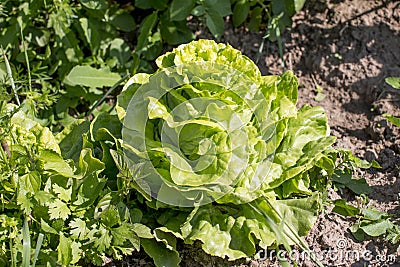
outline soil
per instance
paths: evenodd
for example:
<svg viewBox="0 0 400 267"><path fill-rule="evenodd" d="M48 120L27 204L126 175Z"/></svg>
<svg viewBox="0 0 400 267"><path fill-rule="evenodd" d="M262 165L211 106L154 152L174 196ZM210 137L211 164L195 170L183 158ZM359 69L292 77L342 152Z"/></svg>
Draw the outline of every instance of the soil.
<svg viewBox="0 0 400 267"><path fill-rule="evenodd" d="M400 1L350 0L329 0L325 1L307 0L303 9L293 19L293 27L284 33L283 38L285 68L293 71L299 79L299 107L305 103L323 106L328 116L332 134L337 137L337 147L350 149L355 155L368 160L376 160L382 165L381 169L358 170L357 176L366 179L373 190L368 196L370 200L369 204L398 218L400 217L399 193L400 189L399 169L400 163L400 130L386 121L381 115L385 112L400 117L400 93L385 83L385 78L391 76L400 77ZM318 255L327 250L337 250L321 262L326 266L400 266L400 248L380 238L369 238L363 242L355 241L348 228L356 221L333 213L325 212L319 216L318 221L305 239L311 249ZM226 23L227 30L222 41L229 43L254 60L260 59L257 64L264 75L282 73L282 64L277 43L264 43L263 53L259 54L264 32L252 33L243 28L233 29L230 22ZM231 262L205 254L197 243L193 248L184 246L179 250L183 258L181 266L280 266L275 257L261 260L247 259ZM107 266L153 266L151 259L143 255L136 255L119 263L115 262ZM336 198L342 197L356 205L357 198L350 191L331 191L331 197ZM299 260L299 266L315 266L310 260ZM198 34L199 38L211 38L208 32L199 30ZM317 87L323 88L324 100L317 98Z"/></svg>

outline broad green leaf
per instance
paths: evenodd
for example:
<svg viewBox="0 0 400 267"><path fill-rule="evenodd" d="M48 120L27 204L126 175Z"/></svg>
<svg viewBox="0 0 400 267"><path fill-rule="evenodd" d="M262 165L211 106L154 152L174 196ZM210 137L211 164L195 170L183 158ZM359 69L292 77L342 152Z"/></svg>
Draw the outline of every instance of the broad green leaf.
<svg viewBox="0 0 400 267"><path fill-rule="evenodd" d="M107 180L97 177L98 174L93 173L92 174L86 173L86 174L80 187L79 188L78 193L78 197L74 204L75 205L82 209L88 207L94 203L98 197L99 192L103 189L106 181ZM97 173L97 172L101 171L101 169L94 171ZM87 163L91 164L91 161Z"/></svg>
<svg viewBox="0 0 400 267"><path fill-rule="evenodd" d="M230 0L205 0L204 3L204 5L206 9L206 13L212 13L216 12L221 18L229 15L232 14Z"/></svg>
<svg viewBox="0 0 400 267"><path fill-rule="evenodd" d="M177 251L172 251L166 248L164 244L158 242L153 239L142 239L141 244L145 252L154 260L154 264L158 267L178 267L181 260Z"/></svg>
<svg viewBox="0 0 400 267"><path fill-rule="evenodd" d="M205 13L205 7L203 5L199 5L194 8L193 9L191 13L193 15L199 17L204 15Z"/></svg>
<svg viewBox="0 0 400 267"><path fill-rule="evenodd" d="M100 218L101 222L107 227L111 228L121 223L118 211L112 206L102 212Z"/></svg>
<svg viewBox="0 0 400 267"><path fill-rule="evenodd" d="M79 0L84 7L91 9L105 9L109 6L108 5L106 1L107 0Z"/></svg>
<svg viewBox="0 0 400 267"><path fill-rule="evenodd" d="M124 67L129 61L131 57L131 50L130 48L123 39L119 38L115 38L110 44L110 57L118 60L119 66Z"/></svg>
<svg viewBox="0 0 400 267"><path fill-rule="evenodd" d="M90 19L84 18L80 18L79 21L82 29L86 38L86 40L90 47L92 51L92 54L96 54L98 49L99 49L101 41L101 35L100 37L101 29L101 25L99 21L95 19L89 18Z"/></svg>
<svg viewBox="0 0 400 267"><path fill-rule="evenodd" d="M90 125L90 133L92 141L97 141L104 140L100 137L103 137L100 132L101 129L107 129L110 134L116 138L120 138L121 136L121 128L122 126L116 115L110 115L107 113L101 113L100 115L96 116L96 117L92 122Z"/></svg>
<svg viewBox="0 0 400 267"><path fill-rule="evenodd" d="M332 181L342 184L346 187L350 189L352 191L357 194L369 194L371 190L368 184L364 178L358 179L354 179L351 174L349 170L345 171L339 170L338 169L332 177Z"/></svg>
<svg viewBox="0 0 400 267"><path fill-rule="evenodd" d="M168 5L168 1L162 0L148 0L153 8L157 10L162 10L166 9Z"/></svg>
<svg viewBox="0 0 400 267"><path fill-rule="evenodd" d="M2 47L6 50L12 47L13 44L18 40L18 36L20 31L16 18L10 21L11 22L9 26L6 28L2 30L2 34L0 37L0 46Z"/></svg>
<svg viewBox="0 0 400 267"><path fill-rule="evenodd" d="M42 181L41 177L38 171L31 171L26 174L21 176L19 179L19 193L21 194L25 194L30 193L35 194L40 189Z"/></svg>
<svg viewBox="0 0 400 267"><path fill-rule="evenodd" d="M216 39L220 39L222 37L224 30L224 21L220 14L217 11L213 10L209 10L206 15L206 24L210 31Z"/></svg>
<svg viewBox="0 0 400 267"><path fill-rule="evenodd" d="M302 175L300 175L293 178L287 181L282 184L282 197L286 199L286 198L290 198L292 194L311 195L311 190L309 189L310 181L306 174Z"/></svg>
<svg viewBox="0 0 400 267"><path fill-rule="evenodd" d="M142 9L148 9L152 8L151 2L147 0L135 0L134 4L136 5L134 6Z"/></svg>
<svg viewBox="0 0 400 267"><path fill-rule="evenodd" d="M351 205L348 205L344 199L338 199L333 202L335 206L334 207L332 211L344 216L355 216L359 214L360 212L361 211L357 208Z"/></svg>
<svg viewBox="0 0 400 267"><path fill-rule="evenodd" d="M69 178L73 176L74 175L74 171L71 166L66 162L68 161L63 160L62 157L53 151L49 150L44 150L40 152L39 159L40 160L44 170Z"/></svg>
<svg viewBox="0 0 400 267"><path fill-rule="evenodd" d="M154 236L157 241L163 243L167 249L171 250L172 251L176 251L176 245L177 241L174 235L168 231L164 231L164 228L157 228L155 229L154 230Z"/></svg>
<svg viewBox="0 0 400 267"><path fill-rule="evenodd" d="M61 231L60 234L59 243L57 248L58 254L58 263L62 266L69 266L71 262L73 257L72 252L72 247L71 249L72 242L69 238L65 237L63 233Z"/></svg>
<svg viewBox="0 0 400 267"><path fill-rule="evenodd" d="M318 199L319 198L318 194L314 194L314 195L307 198L296 199L292 199L276 201L272 201L271 204L280 215L282 219L284 224L287 225L294 230L301 236L305 236L314 224L316 222L319 209L320 209ZM290 235L291 231L289 231L284 235ZM291 240L295 240L292 237Z"/></svg>
<svg viewBox="0 0 400 267"><path fill-rule="evenodd" d="M96 180L98 178L97 175L103 171L104 167L104 163L103 163L98 159L94 157L93 158L92 150L88 148L86 148L81 151L78 163L78 169L76 174L76 178L89 178L93 176ZM92 190L94 189L93 187Z"/></svg>
<svg viewBox="0 0 400 267"><path fill-rule="evenodd" d="M278 85L278 96L279 98L283 98L285 96L294 104L298 103L297 102L298 96L298 80L297 78L292 71L286 71L280 78ZM317 107L316 110L318 110Z"/></svg>
<svg viewBox="0 0 400 267"><path fill-rule="evenodd" d="M393 124L398 127L400 127L400 119L399 117L395 117L389 114L383 114L382 116L387 119L387 120Z"/></svg>
<svg viewBox="0 0 400 267"><path fill-rule="evenodd" d="M78 104L81 97L86 95L86 90L85 92L84 88L78 87L80 88L74 87L69 87L65 88L67 89L65 93L60 95L60 97L58 101L55 105L56 113L62 116L71 108L75 108ZM78 123L76 122L80 120L73 120L75 121L71 124ZM65 128L69 129L69 125L65 125Z"/></svg>
<svg viewBox="0 0 400 267"><path fill-rule="evenodd" d="M303 7L305 2L305 0L294 0L295 10L296 12L300 11Z"/></svg>
<svg viewBox="0 0 400 267"><path fill-rule="evenodd" d="M134 94L140 86L140 85L145 83L148 82L149 76L149 75L144 73L140 73L135 75L131 78L128 81L124 86L121 93L117 96L117 101L116 110L119 120L122 121L125 116L126 112L126 110Z"/></svg>
<svg viewBox="0 0 400 267"><path fill-rule="evenodd" d="M277 233L272 230L273 226L269 224L265 217L249 206L245 204L234 207L222 206L217 209L210 205L201 207L197 210L195 209L181 228L182 233L185 239L193 242L197 240L201 241L203 250L212 255L223 257L227 256L231 260L243 257L250 256L255 253L257 244L265 248L273 243L276 239L276 235L282 235L289 240L293 240L293 230L300 235L304 235L309 231L316 220L318 209L317 198L314 196L309 198L292 200L276 201L271 202L275 209L274 211L266 202L261 199L253 203L257 207L270 217L278 225L285 229L285 233ZM283 219L278 218L275 212L276 210Z"/></svg>
<svg viewBox="0 0 400 267"><path fill-rule="evenodd" d="M188 28L185 21L173 21L169 19L166 15L165 15L161 17L160 30L162 38L169 44L174 45L185 43L189 42L195 38L195 36L192 31Z"/></svg>
<svg viewBox="0 0 400 267"><path fill-rule="evenodd" d="M124 13L117 14L111 18L110 23L114 26L119 30L126 32L131 32L135 30L136 28L136 23L134 19L130 14L123 12Z"/></svg>
<svg viewBox="0 0 400 267"><path fill-rule="evenodd" d="M120 75L103 69L96 69L92 67L88 66L75 66L65 78L63 83L73 86L77 85L86 86L92 88L101 88L106 86L111 87L121 79Z"/></svg>
<svg viewBox="0 0 400 267"><path fill-rule="evenodd" d="M62 155L64 158L68 158L72 159L76 162L78 161L80 153L83 147L84 140L83 139L83 134L88 132L90 124L87 120L82 122L78 124L74 124L71 131L63 138L59 144Z"/></svg>
<svg viewBox="0 0 400 267"><path fill-rule="evenodd" d="M173 0L171 4L170 5L170 20L173 21L181 21L186 19L190 14L195 5L196 1L194 0Z"/></svg>
<svg viewBox="0 0 400 267"><path fill-rule="evenodd" d="M153 234L151 233L151 229L147 226L143 224L139 223L134 223L132 226L133 230L137 236L139 236L141 238L151 239L154 238Z"/></svg>
<svg viewBox="0 0 400 267"><path fill-rule="evenodd" d="M132 225L127 223L124 223L118 227L115 227L111 229L111 233L113 237L113 245L118 246L123 246L126 241L130 241L130 246L134 247L136 251L140 251L140 240L138 236L134 233Z"/></svg>
<svg viewBox="0 0 400 267"><path fill-rule="evenodd" d="M152 31L155 26L157 22L158 16L157 12L153 12L153 13L147 16L142 22L139 29L139 35L137 40L137 44L135 50L140 53L142 52L140 51L145 50L145 49L148 43L148 37L151 36Z"/></svg>
<svg viewBox="0 0 400 267"><path fill-rule="evenodd" d="M353 225L349 228L349 229L354 237L356 238L356 240L360 241L364 241L365 239L365 235L364 231L360 228L360 224L358 223Z"/></svg>
<svg viewBox="0 0 400 267"><path fill-rule="evenodd" d="M387 77L386 79L385 77L385 82L390 85L394 88L396 89L400 89L400 77Z"/></svg>
<svg viewBox="0 0 400 267"><path fill-rule="evenodd" d="M254 32L258 32L260 28L260 25L262 20L262 16L263 10L261 7L257 6L250 11L250 20L248 26L247 24L248 29Z"/></svg>
<svg viewBox="0 0 400 267"><path fill-rule="evenodd" d="M254 241L251 235L252 229L247 225L245 216L236 217L230 214L224 214L218 209L213 209L212 206L204 206L192 212L192 218L183 225L181 229L185 240L190 240L192 244L196 240L202 241L202 247L205 252L214 256L218 256L223 258L227 256L230 259L237 259L255 253Z"/></svg>
<svg viewBox="0 0 400 267"><path fill-rule="evenodd" d="M244 0L240 0L236 2L236 3L233 10L233 15L232 17L234 26L237 27L241 24L247 19L249 12L250 8L250 4L248 1Z"/></svg>
<svg viewBox="0 0 400 267"><path fill-rule="evenodd" d="M59 233L45 221L42 218L41 220L41 229L46 232L49 233L58 235L57 234Z"/></svg>
<svg viewBox="0 0 400 267"><path fill-rule="evenodd" d="M373 237L379 236L385 234L388 230L393 228L393 223L388 220L377 220L379 221L369 222L362 222L360 226L360 230L361 229L367 234L370 236L375 236Z"/></svg>
<svg viewBox="0 0 400 267"><path fill-rule="evenodd" d="M372 207L367 208L363 209L362 208L362 213L365 218L371 220L378 220L385 219L389 217L389 215L388 213L379 211Z"/></svg>

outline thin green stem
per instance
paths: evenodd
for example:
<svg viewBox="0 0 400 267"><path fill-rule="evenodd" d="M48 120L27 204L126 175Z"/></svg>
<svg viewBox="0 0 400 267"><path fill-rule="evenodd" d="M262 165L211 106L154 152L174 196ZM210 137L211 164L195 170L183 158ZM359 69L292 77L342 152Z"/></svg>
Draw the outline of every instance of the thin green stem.
<svg viewBox="0 0 400 267"><path fill-rule="evenodd" d="M285 68L285 64L283 56L283 41L281 37L279 26L276 29L276 33L278 45L280 57L281 59L281 64L282 70L283 72Z"/></svg>
<svg viewBox="0 0 400 267"><path fill-rule="evenodd" d="M1 48L5 63L7 72L14 96L18 106L21 104L18 96L15 84L12 73L11 67L4 50L2 46Z"/></svg>
<svg viewBox="0 0 400 267"><path fill-rule="evenodd" d="M16 267L17 260L16 257L16 253L13 252L15 252L13 246L13 239L10 239L9 245L10 245L11 261L11 265L12 267Z"/></svg>
<svg viewBox="0 0 400 267"><path fill-rule="evenodd" d="M87 111L86 117L89 117L98 106L114 91L121 83L127 79L129 75L127 74L126 74L118 81L103 95L101 99L96 102L88 112Z"/></svg>
<svg viewBox="0 0 400 267"><path fill-rule="evenodd" d="M263 50L264 50L265 38L263 38L260 44L260 46L257 52L256 60L256 64L258 64L262 54Z"/></svg>

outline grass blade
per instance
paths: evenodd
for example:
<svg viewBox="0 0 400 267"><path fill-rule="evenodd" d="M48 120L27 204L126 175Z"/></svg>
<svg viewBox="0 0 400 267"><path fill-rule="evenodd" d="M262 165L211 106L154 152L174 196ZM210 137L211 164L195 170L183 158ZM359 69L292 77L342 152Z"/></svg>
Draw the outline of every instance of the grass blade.
<svg viewBox="0 0 400 267"><path fill-rule="evenodd" d="M13 243L13 239L10 239L10 244L9 242L10 247L11 261L11 265L12 267L16 267L17 260L16 257L16 253L14 253Z"/></svg>
<svg viewBox="0 0 400 267"><path fill-rule="evenodd" d="M23 245L22 258L22 267L29 267L30 265L30 253L31 243L29 229L28 223L26 219L25 218L24 223L22 230Z"/></svg>
<svg viewBox="0 0 400 267"><path fill-rule="evenodd" d="M35 267L38 256L43 242L44 235L41 232L38 237L37 243L36 245L35 252L34 256L33 263L32 267Z"/></svg>
<svg viewBox="0 0 400 267"><path fill-rule="evenodd" d="M311 259L320 267L324 267L322 263L319 261L314 252L311 251L308 246L301 238L295 230L288 224L285 221L279 213L273 206L266 196L265 199L271 209L274 211L281 221L280 224L275 223L273 219L269 217L269 215L262 210L258 208L250 203L247 204L254 209L256 212L264 216L267 222L273 231L276 236L276 240L283 244L284 248L289 252L293 251L287 239L288 238L294 243L298 245L301 249L311 255ZM280 260L282 264L287 265L288 263ZM288 230L292 233L288 233L286 229L290 229Z"/></svg>
<svg viewBox="0 0 400 267"><path fill-rule="evenodd" d="M1 48L5 63L8 76L11 84L12 90L14 94L14 96L18 106L21 104L17 93L14 81L12 74L11 66L10 65L4 50L1 46Z"/></svg>

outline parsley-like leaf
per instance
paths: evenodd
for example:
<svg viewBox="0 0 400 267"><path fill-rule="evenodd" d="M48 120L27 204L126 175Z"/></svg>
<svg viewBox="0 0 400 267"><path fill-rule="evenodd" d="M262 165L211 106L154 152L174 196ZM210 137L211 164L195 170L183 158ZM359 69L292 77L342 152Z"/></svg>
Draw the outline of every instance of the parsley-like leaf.
<svg viewBox="0 0 400 267"><path fill-rule="evenodd" d="M72 187L68 188L70 189L65 189L56 184L53 184L53 191L57 194L58 198L64 201L65 202L70 202L71 198L72 191Z"/></svg>
<svg viewBox="0 0 400 267"><path fill-rule="evenodd" d="M71 228L70 232L72 237L76 238L80 240L84 240L86 237L89 230L86 225L85 221L81 220L80 218L76 218L69 223L69 225Z"/></svg>
<svg viewBox="0 0 400 267"><path fill-rule="evenodd" d="M69 216L71 213L70 209L68 208L67 204L58 199L55 199L53 203L48 204L49 210L50 219L61 219L66 220Z"/></svg>

